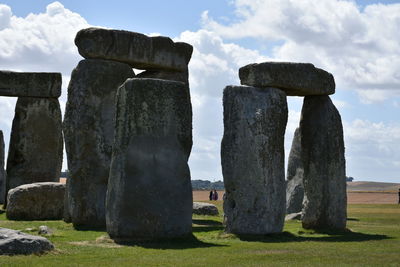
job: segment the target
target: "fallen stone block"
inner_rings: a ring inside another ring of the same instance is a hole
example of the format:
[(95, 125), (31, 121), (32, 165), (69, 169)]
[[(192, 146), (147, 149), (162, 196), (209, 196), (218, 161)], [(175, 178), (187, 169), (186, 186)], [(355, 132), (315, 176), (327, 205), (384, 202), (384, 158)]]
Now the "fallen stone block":
[(219, 214), (218, 209), (215, 205), (209, 203), (199, 202), (193, 202), (193, 214), (202, 215), (208, 215), (215, 216)]
[(302, 215), (302, 212), (298, 212), (296, 213), (291, 213), (286, 215), (285, 217), (285, 221), (296, 220), (300, 220)]
[(0, 96), (28, 97), (58, 98), (61, 94), (61, 86), (62, 80), (61, 73), (51, 73), (29, 72), (0, 71)]
[(241, 82), (240, 84), (258, 87), (275, 87), (284, 91), (289, 96), (325, 95), (335, 94), (335, 83), (333, 75), (319, 68), (315, 68), (313, 64), (307, 63), (277, 62), (265, 62), (263, 63), (256, 63), (247, 65), (239, 69), (239, 75)]
[(151, 37), (139, 33), (120, 30), (114, 30), (98, 28), (88, 28), (79, 31), (76, 36), (75, 43), (78, 48), (79, 52), (84, 58), (91, 59), (103, 59), (116, 61), (128, 64), (134, 68), (149, 70), (162, 70), (185, 71), (192, 55), (193, 47), (187, 43), (179, 42), (173, 42), (170, 38), (161, 36)]
[(42, 183), (35, 183), (22, 185), (10, 190), (7, 197), (6, 217), (11, 220), (59, 220), (63, 218), (64, 202), (65, 184), (48, 182)]
[(54, 249), (53, 244), (47, 239), (43, 237), (31, 235), (14, 230), (5, 228), (0, 228), (0, 255), (19, 255), (40, 254)]

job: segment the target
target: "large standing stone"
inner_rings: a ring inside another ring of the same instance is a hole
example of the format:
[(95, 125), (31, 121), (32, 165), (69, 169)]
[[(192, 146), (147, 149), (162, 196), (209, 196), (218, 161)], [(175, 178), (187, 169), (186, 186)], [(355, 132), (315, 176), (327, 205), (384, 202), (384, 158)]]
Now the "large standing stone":
[(287, 95), (292, 96), (321, 95), (325, 95), (334, 94), (335, 90), (335, 84), (333, 75), (319, 68), (315, 68), (313, 64), (307, 63), (275, 62), (265, 62), (263, 63), (256, 63), (247, 65), (239, 69), (239, 76), (242, 83), (240, 84), (258, 87), (276, 87), (286, 92)]
[(222, 170), (226, 192), (224, 206), (226, 228), (228, 232), (239, 234), (263, 234), (281, 232), (284, 224), (285, 208), (284, 142), (284, 137), (288, 113), (285, 92), (275, 88), (267, 88), (263, 89), (245, 86), (227, 86), (224, 91), (223, 101), (224, 111), (224, 134), (221, 149)]
[(63, 142), (60, 105), (57, 99), (51, 98), (43, 98), (19, 97), (15, 109), (15, 116), (13, 122), (7, 164), (7, 177), (6, 184), (7, 191), (20, 185), (38, 182), (59, 182), (63, 156)]
[(59, 220), (63, 218), (64, 202), (65, 184), (49, 182), (40, 183), (26, 184), (12, 189), (8, 192), (6, 214), (7, 218), (11, 220)]
[(117, 99), (116, 129), (109, 183), (107, 194), (107, 231), (111, 238), (118, 240), (152, 239), (177, 237), (191, 233), (192, 217), (192, 192), (189, 168), (187, 162), (192, 148), (192, 113), (189, 89), (184, 83), (157, 79), (128, 79), (118, 92)]
[(58, 98), (61, 94), (61, 73), (46, 73), (24, 72), (0, 71), (0, 96), (8, 96), (31, 97), (41, 97), (45, 98), (49, 97), (54, 98)]
[(86, 58), (92, 58), (112, 60), (128, 64), (137, 69), (160, 70), (185, 71), (190, 60), (193, 49), (191, 45), (181, 42), (174, 43), (170, 38), (161, 36), (153, 37), (149, 37), (140, 33), (118, 30), (113, 30), (97, 28), (88, 28), (79, 31), (76, 36), (75, 43), (78, 48), (81, 55)]
[(3, 133), (0, 129), (0, 204), (3, 204), (5, 200), (6, 182), (6, 175), (4, 167), (5, 153), (5, 147), (3, 135)]
[(0, 255), (20, 255), (37, 254), (46, 252), (54, 249), (53, 244), (47, 239), (43, 237), (31, 235), (14, 230), (5, 228), (0, 228)]
[(71, 220), (75, 227), (79, 226), (90, 227), (105, 227), (105, 200), (108, 181), (115, 124), (115, 96), (118, 88), (126, 79), (134, 76), (132, 68), (126, 64), (104, 60), (82, 60), (73, 71), (68, 89), (68, 99), (64, 121), (64, 131), (69, 172), (67, 191), (67, 200), (66, 215), (70, 215)]
[(287, 176), (286, 195), (286, 213), (288, 214), (301, 212), (304, 195), (303, 178), (304, 171), (303, 166), (301, 155), (301, 146), (300, 131), (298, 127), (294, 134), (293, 140), (288, 162)]
[(304, 165), (304, 182), (305, 197), (303, 205), (303, 214), (302, 223), (304, 228), (320, 229), (325, 228), (344, 229), (346, 226), (346, 208), (347, 204), (346, 193), (346, 181), (343, 133), (341, 118), (339, 113), (328, 96), (307, 96), (304, 100), (300, 123), (301, 153)]

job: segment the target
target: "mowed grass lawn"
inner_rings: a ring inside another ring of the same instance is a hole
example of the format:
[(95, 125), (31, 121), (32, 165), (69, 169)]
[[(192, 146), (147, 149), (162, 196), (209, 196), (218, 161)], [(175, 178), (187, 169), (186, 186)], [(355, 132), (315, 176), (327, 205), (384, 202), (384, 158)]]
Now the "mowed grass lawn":
[[(36, 230), (23, 230), (27, 228), (37, 228), (41, 225), (46, 225), (54, 230), (53, 236), (48, 237), (56, 247), (54, 251), (44, 255), (18, 256), (0, 256), (0, 266), (163, 266), (293, 266), (338, 266), (353, 265), (366, 266), (400, 266), (400, 205), (385, 204), (381, 205), (369, 205), (361, 204), (348, 206), (348, 227), (351, 231), (340, 233), (319, 233), (302, 229), (300, 221), (292, 221), (285, 224), (284, 233), (275, 235), (251, 237), (230, 235), (223, 232), (222, 216), (193, 216), (193, 237), (181, 240), (150, 242), (126, 246), (117, 245), (107, 238), (106, 233), (101, 231), (78, 231), (73, 229), (71, 225), (60, 221), (7, 221), (4, 213), (0, 215), (0, 227), (16, 229), (35, 234)], [(222, 215), (221, 203), (217, 204)]]

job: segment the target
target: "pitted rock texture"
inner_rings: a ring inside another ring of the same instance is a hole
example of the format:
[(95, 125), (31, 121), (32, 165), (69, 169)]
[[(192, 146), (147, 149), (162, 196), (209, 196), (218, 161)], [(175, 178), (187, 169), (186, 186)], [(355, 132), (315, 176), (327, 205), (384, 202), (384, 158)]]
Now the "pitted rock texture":
[(136, 78), (149, 78), (160, 79), (183, 82), (189, 85), (188, 69), (184, 70), (186, 71), (177, 72), (179, 71), (153, 71), (151, 70), (142, 72), (137, 75)]
[(303, 165), (301, 157), (301, 145), (300, 132), (298, 127), (294, 134), (291, 150), (289, 155), (287, 172), (286, 195), (286, 213), (288, 214), (301, 212), (304, 197), (303, 176), (304, 172)]
[(61, 73), (49, 73), (27, 72), (0, 71), (0, 96), (34, 97), (52, 98), (56, 98), (60, 97), (61, 93), (61, 84), (62, 82)]
[(189, 168), (187, 162), (192, 148), (192, 113), (189, 90), (185, 83), (155, 79), (133, 79), (126, 80), (124, 85), (119, 88), (117, 98), (116, 128), (107, 198), (107, 231), (113, 240), (131, 240), (172, 238), (190, 234), (192, 230), (192, 191)]
[(223, 101), (224, 111), (224, 134), (221, 147), (221, 157), (222, 169), (226, 193), (225, 194), (224, 208), (226, 231), (238, 234), (264, 234), (281, 232), (283, 227), (285, 212), (285, 184), (284, 161), (284, 137), (288, 113), (285, 92), (275, 88), (269, 88), (263, 89), (245, 86), (227, 86), (224, 91)]
[(301, 151), (304, 167), (304, 175), (303, 180), (305, 195), (303, 206), (303, 213), (302, 224), (305, 229), (344, 229), (346, 226), (346, 220), (347, 216), (346, 211), (347, 204), (346, 187), (345, 162), (343, 132), (341, 118), (339, 113), (328, 96), (308, 96), (304, 99), (300, 123)]
[(15, 109), (15, 114), (12, 126), (11, 136), (7, 164), (7, 191), (20, 185), (38, 182), (57, 182), (59, 181), (63, 157), (63, 143), (62, 128), (60, 104), (57, 99), (48, 98), (19, 97)]
[(215, 205), (209, 203), (199, 202), (193, 202), (193, 214), (202, 215), (208, 215), (215, 216), (219, 214), (218, 209)]
[(8, 192), (6, 214), (7, 218), (11, 220), (59, 220), (63, 218), (64, 202), (65, 184), (48, 182), (40, 183), (25, 184), (12, 189)]
[(4, 228), (0, 228), (0, 255), (19, 255), (40, 254), (54, 249), (53, 244), (47, 239), (43, 237), (39, 236), (30, 235), (22, 232), (10, 229)]
[(0, 204), (2, 204), (5, 202), (6, 180), (6, 173), (4, 168), (5, 152), (5, 147), (3, 133), (0, 129)]
[(133, 67), (138, 69), (153, 70), (185, 71), (192, 55), (193, 47), (187, 43), (179, 42), (174, 43), (170, 38), (161, 36), (153, 37), (149, 37), (140, 33), (118, 30), (113, 30), (97, 28), (88, 28), (79, 31), (76, 36), (75, 43), (78, 48), (80, 54), (85, 58), (113, 60), (128, 64)]
[(115, 97), (118, 87), (124, 83), (126, 79), (135, 76), (130, 65), (106, 60), (82, 60), (73, 71), (68, 89), (68, 98), (63, 127), (64, 131), (69, 170), (70, 174), (67, 183), (67, 191), (66, 200), (67, 204), (65, 217), (66, 221), (71, 220), (75, 227), (80, 226), (98, 228), (105, 227), (105, 200), (110, 166), (115, 124)]
[(335, 83), (333, 75), (319, 68), (315, 68), (313, 64), (307, 63), (275, 62), (265, 62), (263, 63), (256, 63), (247, 65), (239, 69), (239, 76), (242, 83), (240, 84), (258, 87), (275, 87), (284, 91), (289, 96), (325, 95), (335, 94)]

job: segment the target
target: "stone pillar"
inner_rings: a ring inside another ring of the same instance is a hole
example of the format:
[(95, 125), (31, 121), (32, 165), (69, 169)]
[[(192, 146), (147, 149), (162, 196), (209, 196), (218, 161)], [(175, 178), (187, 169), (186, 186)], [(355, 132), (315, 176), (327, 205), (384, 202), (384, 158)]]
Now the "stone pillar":
[(115, 96), (118, 88), (126, 79), (135, 76), (130, 65), (107, 60), (89, 59), (80, 61), (77, 67), (73, 70), (68, 90), (68, 98), (63, 127), (68, 161), (69, 177), (67, 182), (65, 219), (72, 222), (75, 227), (87, 227), (92, 228), (105, 227), (105, 200), (109, 174), (115, 121)]
[(347, 217), (346, 210), (347, 203), (346, 194), (346, 181), (343, 132), (341, 118), (339, 113), (328, 96), (306, 96), (303, 105), (300, 124), (301, 154), (304, 166), (304, 183), (305, 197), (303, 207), (303, 214), (302, 223), (304, 228), (321, 229), (327, 228), (342, 229), (346, 228), (346, 221)]
[(13, 122), (7, 162), (7, 191), (20, 185), (38, 182), (59, 182), (63, 156), (63, 141), (61, 121), (61, 112), (58, 100), (54, 98), (19, 97), (15, 109), (15, 116)]
[(112, 239), (123, 241), (147, 239), (172, 238), (190, 234), (192, 229), (192, 192), (189, 168), (187, 162), (192, 148), (192, 113), (189, 89), (184, 83), (157, 79), (136, 78), (127, 80), (123, 86), (119, 88), (117, 97), (116, 126), (115, 136), (107, 197), (107, 231)]
[(221, 153), (222, 169), (226, 193), (224, 204), (225, 221), (227, 232), (239, 234), (264, 234), (281, 232), (284, 224), (285, 208), (285, 184), (284, 161), (284, 137), (288, 113), (285, 92), (275, 88), (258, 88), (246, 86), (227, 86), (224, 91), (223, 101), (224, 111), (224, 134), (221, 147)]
[(303, 166), (301, 155), (301, 145), (300, 132), (298, 127), (295, 131), (289, 156), (288, 163), (287, 175), (286, 194), (286, 214), (301, 212), (304, 195), (303, 178), (304, 171)]
[(5, 200), (6, 182), (6, 175), (4, 167), (5, 155), (5, 147), (3, 133), (0, 129), (0, 204), (4, 204)]

